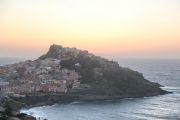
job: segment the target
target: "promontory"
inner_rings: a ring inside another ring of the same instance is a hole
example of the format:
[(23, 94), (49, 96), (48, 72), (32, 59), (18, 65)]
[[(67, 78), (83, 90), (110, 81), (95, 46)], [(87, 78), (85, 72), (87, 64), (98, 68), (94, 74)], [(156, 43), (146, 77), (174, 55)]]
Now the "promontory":
[[(5, 94), (14, 98), (20, 98), (26, 104), (34, 103), (39, 102), (67, 100), (95, 100), (119, 98), (152, 96), (168, 93), (161, 89), (159, 84), (151, 82), (147, 80), (143, 77), (143, 74), (128, 68), (121, 67), (117, 62), (108, 60), (108, 59), (97, 56), (84, 50), (80, 50), (75, 48), (64, 47), (60, 45), (51, 45), (48, 52), (44, 55), (35, 60), (30, 60), (13, 64), (2, 66), (0, 66), (0, 87), (1, 93)], [(39, 97), (44, 95), (44, 98)], [(34, 98), (38, 96), (38, 99)]]

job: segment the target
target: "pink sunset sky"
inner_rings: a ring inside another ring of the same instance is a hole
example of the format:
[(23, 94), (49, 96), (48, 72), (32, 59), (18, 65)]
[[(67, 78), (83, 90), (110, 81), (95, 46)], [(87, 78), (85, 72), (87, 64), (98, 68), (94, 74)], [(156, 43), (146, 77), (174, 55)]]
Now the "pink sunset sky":
[(180, 58), (180, 0), (0, 0), (0, 56), (33, 57), (39, 56), (45, 53), (51, 44), (59, 44), (65, 46), (88, 50), (98, 55), (109, 56), (132, 57), (137, 57)]

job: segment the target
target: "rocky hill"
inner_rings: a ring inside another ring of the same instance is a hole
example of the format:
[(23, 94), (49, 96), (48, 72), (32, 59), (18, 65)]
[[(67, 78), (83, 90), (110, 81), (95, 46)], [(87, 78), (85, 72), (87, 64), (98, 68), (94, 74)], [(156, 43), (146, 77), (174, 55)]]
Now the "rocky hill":
[(65, 48), (59, 45), (52, 45), (47, 53), (39, 58), (39, 60), (43, 60), (49, 58), (59, 59), (61, 60), (60, 64), (62, 68), (66, 68), (71, 70), (75, 70), (81, 76), (79, 89), (74, 90), (72, 91), (77, 91), (81, 94), (86, 95), (96, 95), (117, 96), (124, 96), (133, 97), (146, 96), (150, 96), (162, 94), (166, 93), (167, 92), (159, 88), (160, 86), (159, 84), (151, 82), (145, 79), (142, 74), (136, 71), (130, 70), (132, 69), (120, 67), (118, 63), (98, 56), (96, 56), (86, 51), (79, 50), (75, 48)]
[(0, 92), (8, 94), (17, 97), (23, 97), (24, 95), (38, 93), (40, 93), (35, 95), (58, 93), (56, 94), (74, 95), (80, 97), (79, 99), (103, 99), (114, 98), (135, 97), (152, 96), (166, 93), (166, 91), (160, 89), (160, 85), (156, 83), (151, 82), (145, 79), (142, 74), (136, 71), (126, 68), (120, 67), (118, 63), (114, 61), (109, 61), (109, 60), (92, 54), (85, 51), (74, 48), (63, 47), (59, 45), (52, 45), (47, 53), (36, 60), (32, 61), (27, 61), (0, 67), (0, 81), (1, 79)]

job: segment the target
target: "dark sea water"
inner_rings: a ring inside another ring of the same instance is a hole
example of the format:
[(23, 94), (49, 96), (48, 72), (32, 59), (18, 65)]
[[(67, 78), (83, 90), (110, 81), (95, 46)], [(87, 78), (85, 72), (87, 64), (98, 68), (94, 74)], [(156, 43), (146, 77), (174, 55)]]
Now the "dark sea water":
[(111, 100), (100, 102), (77, 102), (62, 104), (57, 104), (50, 106), (45, 106), (32, 108), (27, 110), (27, 109), (22, 110), (22, 111), (37, 117), (41, 117), (41, 119), (46, 118), (49, 120), (180, 120), (180, 60), (161, 60), (131, 59), (118, 59), (120, 66), (129, 67), (143, 73), (146, 78), (152, 81), (157, 82), (165, 86), (163, 89), (174, 92), (172, 94), (160, 95), (158, 96), (132, 99)]

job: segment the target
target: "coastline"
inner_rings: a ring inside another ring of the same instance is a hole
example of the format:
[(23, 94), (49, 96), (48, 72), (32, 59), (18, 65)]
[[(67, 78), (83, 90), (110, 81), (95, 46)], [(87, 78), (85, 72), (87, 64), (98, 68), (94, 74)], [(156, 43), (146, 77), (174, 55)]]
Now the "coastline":
[[(161, 95), (170, 94), (173, 92), (169, 92), (165, 91), (165, 92), (161, 94), (157, 93), (156, 93), (149, 95), (141, 96), (143, 95), (125, 95), (127, 96), (123, 95), (112, 96), (104, 95), (74, 95), (72, 96), (68, 95), (68, 97), (65, 95), (55, 95), (56, 96), (58, 97), (56, 98), (62, 98), (60, 99), (55, 99), (51, 100), (47, 99), (43, 101), (31, 104), (25, 104), (25, 106), (23, 106), (23, 109), (29, 109), (34, 107), (38, 107), (57, 104), (63, 103), (80, 102), (91, 102), (100, 101), (113, 100), (133, 98), (137, 98), (152, 97)], [(54, 95), (52, 95), (53, 96), (48, 96), (50, 97), (54, 98)], [(34, 97), (33, 95), (32, 97)]]
[[(80, 102), (98, 102), (112, 100), (118, 100), (127, 99), (140, 98), (151, 97), (163, 95), (167, 94), (171, 94), (173, 92), (167, 92), (165, 91), (164, 93), (158, 94), (160, 93), (154, 94), (143, 96), (137, 95), (131, 96), (133, 95), (119, 96), (121, 95), (117, 96), (113, 96), (97, 95), (84, 95), (78, 96), (78, 98), (74, 96), (72, 96), (76, 98), (72, 98), (67, 101), (65, 100), (67, 99), (62, 99), (58, 101), (46, 101), (35, 104), (27, 105), (21, 108), (20, 111), (25, 110), (26, 110), (37, 107), (47, 106), (51, 106), (57, 104), (65, 103)], [(28, 114), (27, 112), (23, 112), (28, 115), (33, 116), (32, 114)], [(39, 119), (38, 117), (35, 119)], [(43, 119), (45, 119), (44, 117)]]

